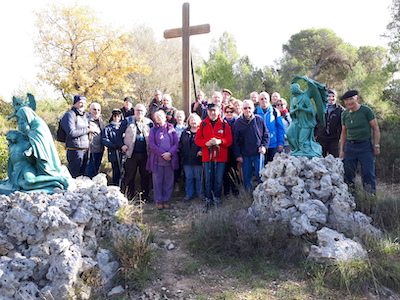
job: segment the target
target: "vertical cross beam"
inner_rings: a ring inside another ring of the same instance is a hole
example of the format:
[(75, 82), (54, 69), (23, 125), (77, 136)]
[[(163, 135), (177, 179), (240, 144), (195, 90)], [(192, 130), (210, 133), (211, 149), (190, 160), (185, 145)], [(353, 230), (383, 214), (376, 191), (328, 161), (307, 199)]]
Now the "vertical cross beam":
[(191, 101), (190, 94), (190, 40), (189, 42), (190, 36), (189, 28), (190, 26), (189, 7), (189, 3), (183, 3), (182, 26), (182, 95), (183, 109), (187, 116), (190, 112), (190, 105)]
[(189, 3), (184, 3), (182, 13), (182, 28), (169, 29), (164, 31), (164, 38), (168, 39), (171, 38), (182, 37), (182, 95), (183, 109), (187, 115), (190, 113), (190, 105), (191, 101), (190, 96), (190, 36), (198, 34), (209, 33), (210, 31), (210, 25), (206, 24), (194, 26), (190, 26), (190, 22)]

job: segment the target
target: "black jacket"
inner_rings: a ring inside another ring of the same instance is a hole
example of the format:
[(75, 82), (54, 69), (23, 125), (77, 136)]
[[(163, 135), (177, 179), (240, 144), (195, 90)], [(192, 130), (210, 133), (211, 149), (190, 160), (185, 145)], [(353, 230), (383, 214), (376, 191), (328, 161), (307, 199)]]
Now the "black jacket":
[(182, 134), (179, 143), (179, 149), (182, 159), (182, 165), (202, 165), (202, 158), (201, 156), (197, 156), (197, 153), (202, 150), (201, 147), (197, 146), (195, 142), (195, 139), (196, 133), (191, 132), (189, 126)]
[(336, 104), (334, 109), (329, 115), (327, 110), (325, 114), (325, 118), (326, 124), (325, 128), (321, 123), (320, 125), (318, 116), (316, 116), (318, 122), (315, 128), (315, 136), (320, 140), (339, 140), (340, 138), (342, 126), (341, 121), (341, 114), (344, 109), (341, 105)]

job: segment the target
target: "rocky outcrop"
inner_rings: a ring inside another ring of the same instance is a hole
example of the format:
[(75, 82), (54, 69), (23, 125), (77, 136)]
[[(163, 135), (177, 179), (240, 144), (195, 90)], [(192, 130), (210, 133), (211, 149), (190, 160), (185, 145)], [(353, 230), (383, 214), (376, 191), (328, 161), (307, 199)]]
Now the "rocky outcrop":
[(319, 229), (326, 227), (350, 235), (364, 234), (371, 235), (381, 234), (379, 230), (371, 225), (371, 218), (355, 210), (356, 205), (353, 196), (348, 191), (348, 186), (344, 181), (342, 161), (330, 155), (324, 158), (317, 158), (295, 157), (283, 153), (274, 157), (261, 172), (263, 182), (257, 186), (254, 192), (254, 201), (247, 214), (254, 219), (272, 222), (280, 221), (288, 224), (292, 234), (297, 236), (310, 234), (314, 236)]
[(4, 300), (13, 299), (62, 299), (78, 297), (82, 299), (88, 298), (91, 290), (79, 279), (82, 273), (96, 266), (101, 270), (101, 280), (106, 283), (115, 273), (118, 267), (118, 263), (114, 261), (110, 252), (99, 247), (99, 240), (117, 235), (120, 230), (125, 232), (130, 231), (140, 233), (139, 229), (134, 225), (128, 228), (116, 223), (116, 212), (123, 206), (128, 205), (127, 199), (122, 195), (117, 187), (107, 187), (105, 174), (100, 174), (92, 180), (82, 177), (75, 180), (69, 190), (65, 191), (59, 190), (51, 195), (43, 193), (34, 193), (28, 194), (16, 192), (8, 196), (0, 195), (0, 202), (0, 234), (0, 299)]

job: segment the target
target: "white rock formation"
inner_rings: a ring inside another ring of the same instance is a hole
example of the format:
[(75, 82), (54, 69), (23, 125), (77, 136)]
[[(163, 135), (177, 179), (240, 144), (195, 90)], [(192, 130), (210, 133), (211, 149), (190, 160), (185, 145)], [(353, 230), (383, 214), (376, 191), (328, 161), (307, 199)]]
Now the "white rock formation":
[(318, 242), (318, 246), (311, 246), (311, 250), (308, 256), (308, 259), (313, 260), (320, 263), (331, 264), (335, 264), (339, 262), (346, 262), (355, 260), (359, 259), (363, 259), (367, 257), (367, 253), (360, 244), (351, 239), (347, 238), (342, 234), (334, 230), (325, 227), (317, 232)]
[(341, 160), (330, 155), (325, 158), (317, 158), (295, 157), (283, 153), (275, 156), (274, 160), (268, 163), (261, 173), (263, 182), (257, 186), (254, 192), (254, 201), (247, 214), (255, 220), (262, 220), (272, 222), (280, 221), (289, 225), (290, 230), (293, 235), (314, 234), (321, 228), (326, 227), (351, 235), (358, 234), (376, 235), (381, 233), (378, 229), (371, 225), (371, 218), (355, 210), (356, 205), (353, 197), (348, 191), (348, 186), (344, 182), (343, 165)]
[(119, 265), (112, 259), (112, 255), (106, 250), (99, 248), (98, 240), (106, 236), (110, 236), (110, 231), (117, 230), (140, 232), (139, 228), (135, 227), (128, 229), (116, 224), (115, 213), (123, 206), (128, 204), (127, 199), (122, 195), (117, 187), (107, 187), (106, 174), (100, 174), (91, 180), (83, 176), (73, 181), (73, 186), (67, 191), (58, 190), (52, 195), (41, 193), (27, 194), (16, 192), (8, 196), (0, 195), (0, 227), (0, 300), (17, 299), (73, 299), (77, 297), (83, 299), (88, 298), (90, 294), (89, 288), (83, 284), (79, 277), (82, 273), (97, 265), (102, 272), (101, 277), (105, 284), (115, 273)]

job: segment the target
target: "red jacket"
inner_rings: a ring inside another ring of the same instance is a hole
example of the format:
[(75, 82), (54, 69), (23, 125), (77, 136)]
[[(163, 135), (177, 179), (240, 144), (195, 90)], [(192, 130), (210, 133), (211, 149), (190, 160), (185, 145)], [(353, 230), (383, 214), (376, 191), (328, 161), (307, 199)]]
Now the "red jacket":
[[(219, 162), (227, 162), (228, 158), (228, 149), (232, 144), (232, 134), (231, 129), (228, 123), (224, 121), (218, 115), (218, 119), (213, 128), (209, 117), (205, 118), (201, 123), (195, 137), (195, 143), (202, 148), (202, 162), (209, 162), (212, 157), (212, 161)], [(221, 140), (223, 142), (218, 146), (208, 147), (204, 144), (214, 137)]]

